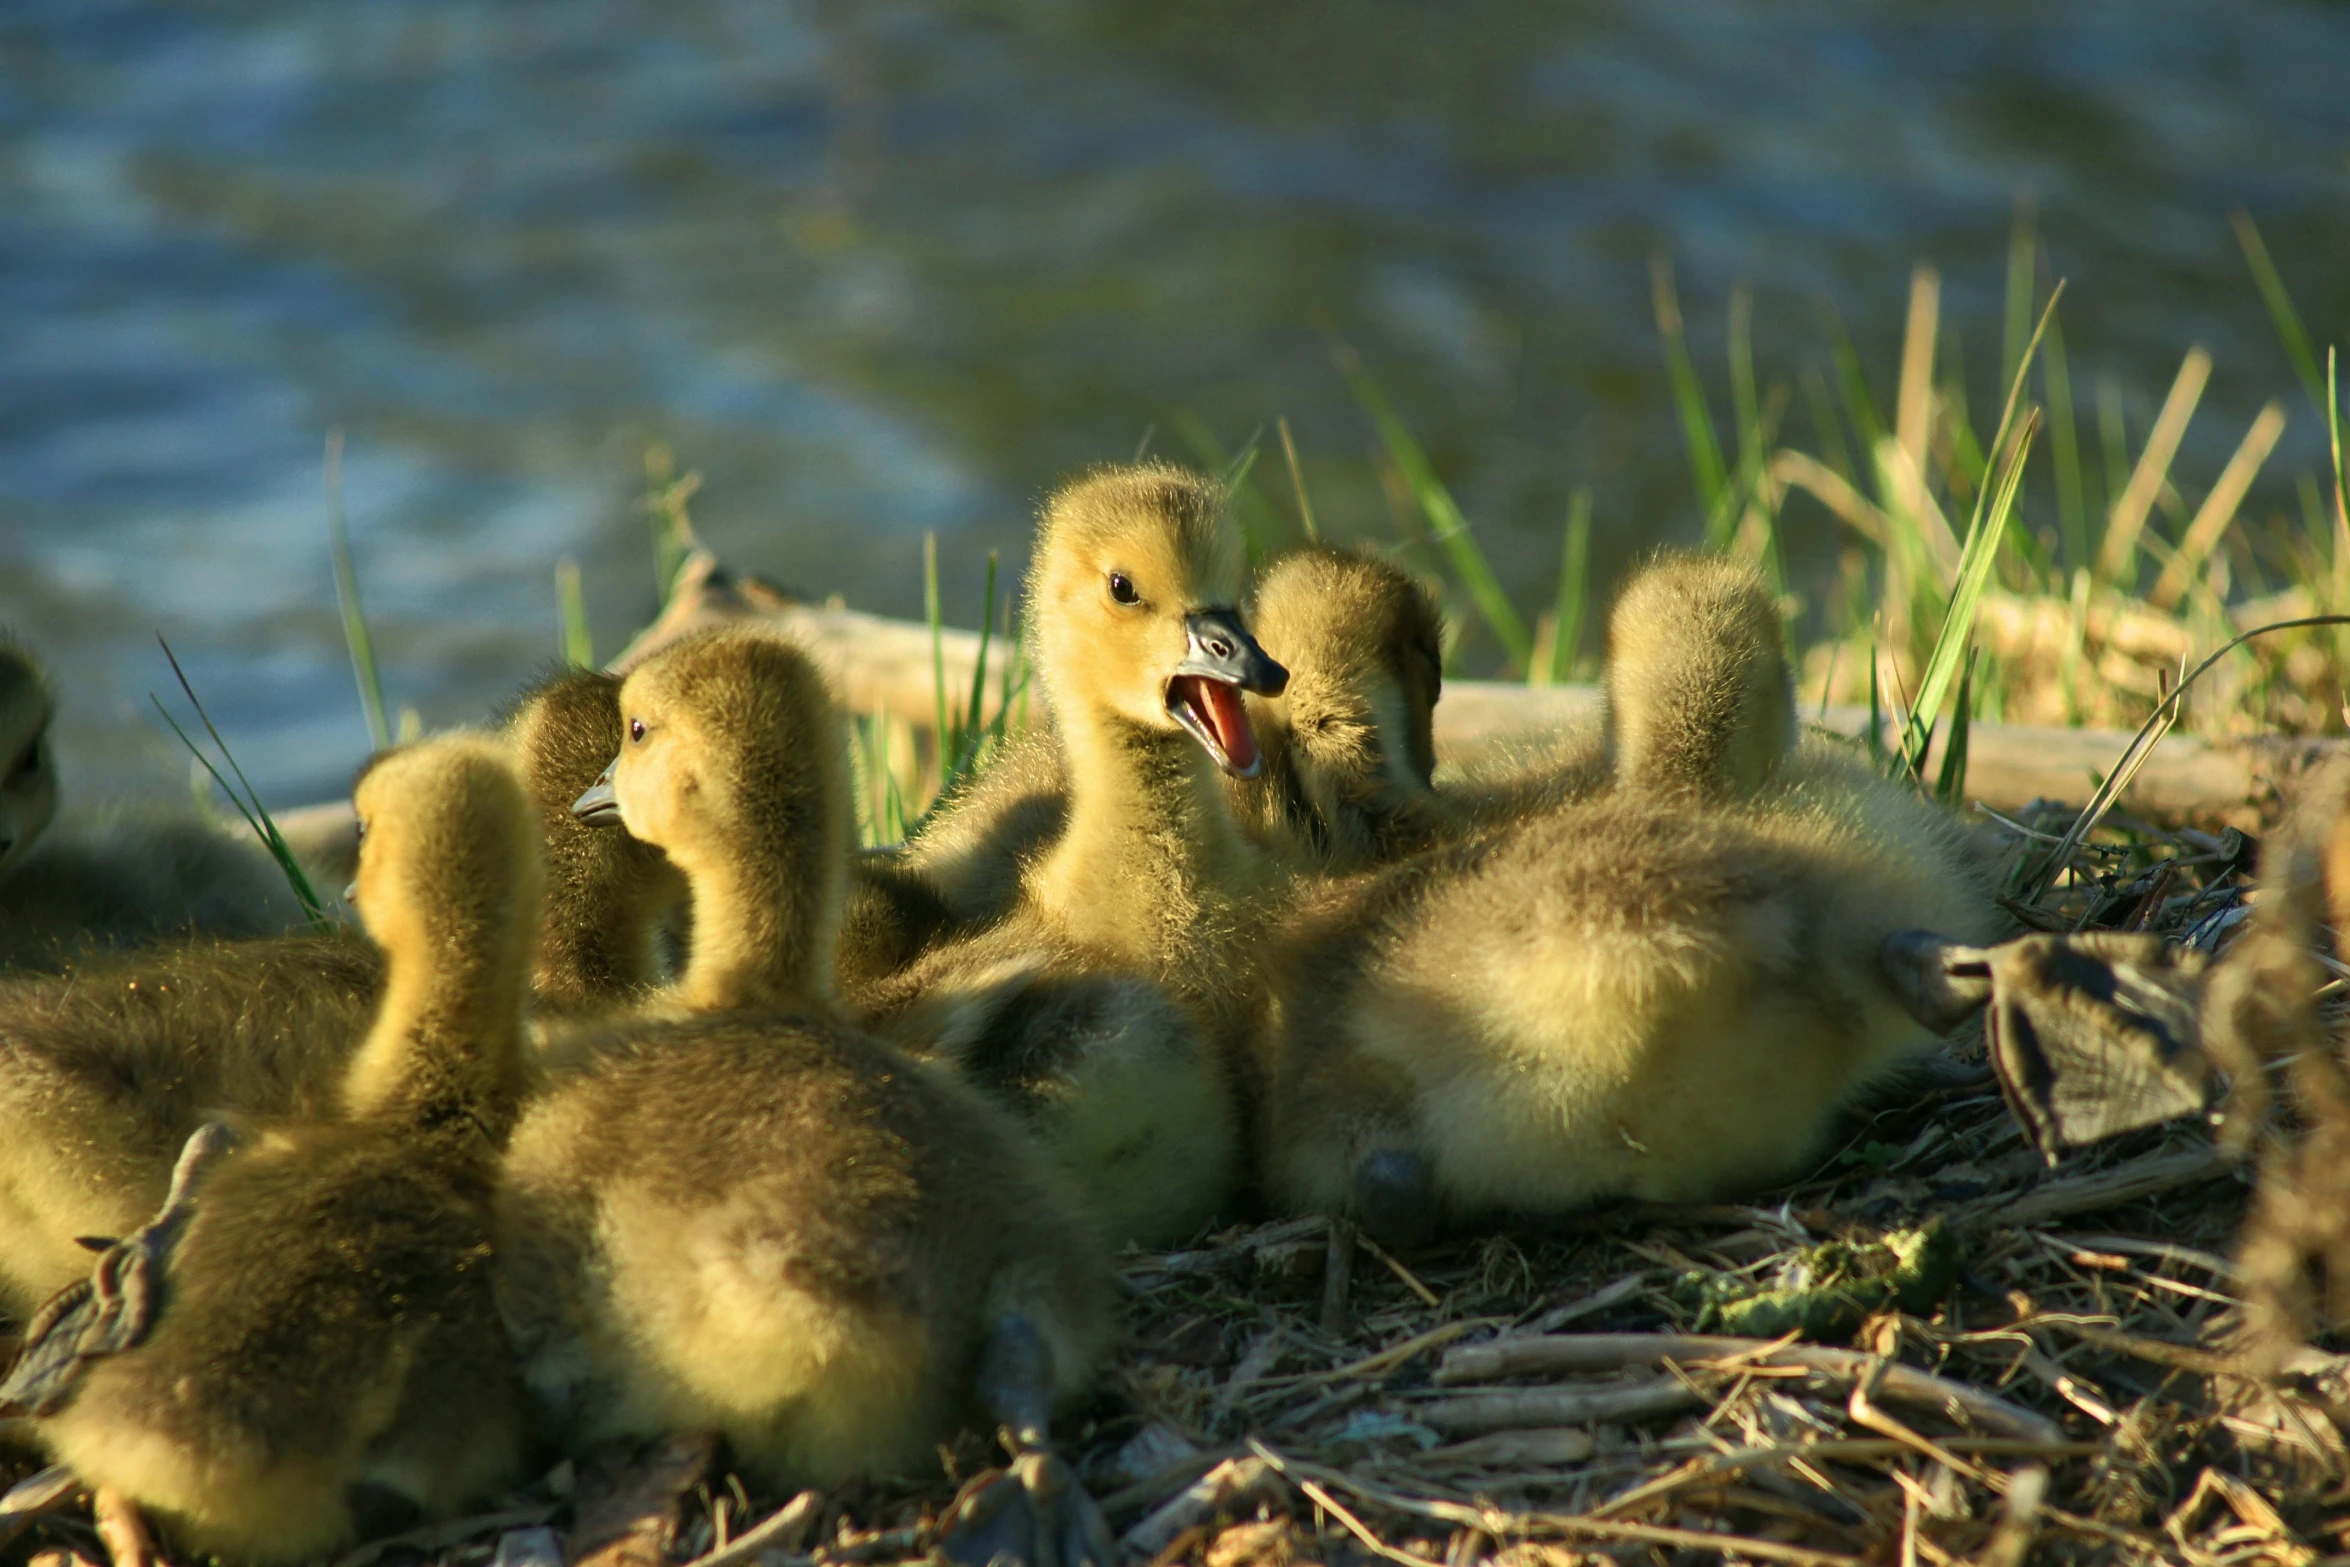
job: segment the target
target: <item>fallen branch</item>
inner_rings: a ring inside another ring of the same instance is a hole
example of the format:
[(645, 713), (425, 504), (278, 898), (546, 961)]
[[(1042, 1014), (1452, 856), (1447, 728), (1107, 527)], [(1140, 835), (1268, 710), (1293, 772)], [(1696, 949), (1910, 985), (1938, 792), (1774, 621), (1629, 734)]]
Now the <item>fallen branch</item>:
[[(796, 603), (755, 582), (735, 578), (706, 553), (697, 553), (684, 568), (669, 606), (609, 666), (622, 673), (670, 642), (698, 630), (750, 620), (765, 621), (804, 645), (824, 668), (850, 713), (884, 715), (924, 731), (936, 724), (939, 668), (949, 692), (971, 688), (981, 640), (975, 632), (941, 629), (934, 666), (931, 628), (856, 611)], [(2212, 740), (2171, 732), (2156, 745), (2119, 797), (2119, 805), (2143, 819), (2174, 822), (2242, 818), (2247, 825), (2313, 767), (2350, 752), (2350, 741), (2269, 736)], [(2035, 800), (2086, 801), (2128, 750), (2134, 737), (2125, 732), (1976, 722), (1970, 726), (1966, 783), (1967, 798), (1998, 809), (2015, 809)], [(1598, 688), (1575, 686), (1536, 688), (1513, 683), (1448, 679), (1434, 717), (1438, 746), (1451, 752), (1597, 720), (1604, 703)], [(356, 836), (348, 803), (331, 802), (276, 812), (275, 823), (303, 866), (339, 886), (356, 864)], [(1870, 715), (1864, 706), (1829, 706), (1819, 716), (1824, 729), (1855, 738), (1866, 733)], [(1039, 699), (1025, 704), (1032, 718), (1044, 712)], [(1887, 744), (1898, 742), (1888, 721)]]
[(1585, 1425), (1602, 1421), (1635, 1422), (1677, 1413), (1703, 1402), (1696, 1391), (1677, 1378), (1663, 1377), (1633, 1385), (1595, 1388), (1533, 1388), (1478, 1394), (1440, 1400), (1413, 1408), (1413, 1417), (1431, 1426), (1447, 1431), (1488, 1432)]
[[(705, 626), (748, 618), (766, 619), (807, 646), (831, 675), (851, 712), (889, 715), (920, 729), (935, 724), (937, 707), (930, 627), (849, 610), (793, 603), (758, 585), (733, 578), (705, 554), (694, 557), (668, 610), (613, 662), (622, 671), (676, 637)], [(2136, 815), (2159, 820), (2206, 819), (2265, 806), (2285, 786), (2325, 758), (2350, 754), (2350, 741), (2270, 737), (2210, 740), (2173, 733), (2163, 739), (2121, 797), (2122, 806)], [(1967, 796), (2000, 809), (2037, 799), (2084, 801), (2127, 749), (2133, 736), (2123, 732), (1977, 722), (1969, 729)], [(1590, 720), (1600, 713), (1602, 697), (1596, 688), (1447, 679), (1435, 715), (1439, 747), (1457, 749)], [(969, 690), (980, 644), (976, 633), (946, 629), (937, 638), (947, 690)], [(1853, 737), (1864, 734), (1870, 717), (1865, 706), (1831, 706), (1824, 713), (1825, 728)]]
[[(1839, 1380), (1856, 1380), (1868, 1372), (1874, 1357), (1855, 1351), (1813, 1345), (1723, 1336), (1667, 1334), (1512, 1335), (1448, 1351), (1433, 1378), (1442, 1387), (1519, 1375), (1605, 1371), (1669, 1361), (1688, 1363), (1733, 1359), (1756, 1365), (1797, 1365)], [(1972, 1423), (1987, 1431), (2029, 1441), (2055, 1443), (2065, 1439), (2055, 1422), (1961, 1383), (1896, 1363), (1887, 1365), (1877, 1393), (1885, 1399)]]
[(1375, 1506), (1460, 1527), (1480, 1530), (1497, 1538), (1527, 1538), (1552, 1533), (1670, 1545), (1725, 1556), (1789, 1563), (1793, 1567), (1858, 1567), (1859, 1557), (1726, 1533), (1712, 1533), (1576, 1515), (1507, 1511), (1489, 1504), (1472, 1505), (1408, 1496), (1373, 1485), (1360, 1476), (1293, 1458), (1282, 1459), (1283, 1471), (1299, 1478), (1311, 1478), (1332, 1489), (1343, 1490)]
[(2214, 1145), (2174, 1152), (2151, 1155), (2114, 1168), (2079, 1177), (2045, 1183), (2018, 1197), (2001, 1200), (1961, 1215), (1957, 1222), (1964, 1228), (2028, 1227), (2075, 1215), (2104, 1210), (2181, 1186), (2225, 1176), (2240, 1167), (2238, 1162)]

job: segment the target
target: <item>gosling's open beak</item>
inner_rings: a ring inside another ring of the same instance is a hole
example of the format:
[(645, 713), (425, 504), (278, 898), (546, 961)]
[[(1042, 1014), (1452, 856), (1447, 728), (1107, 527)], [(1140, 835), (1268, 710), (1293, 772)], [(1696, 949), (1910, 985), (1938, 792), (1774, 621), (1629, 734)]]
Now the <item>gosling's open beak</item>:
[(591, 826), (616, 826), (621, 824), (621, 816), (613, 781), (618, 757), (603, 770), (592, 785), (573, 802), (571, 810), (576, 819)]
[(1264, 652), (1233, 609), (1208, 609), (1187, 616), (1187, 654), (1166, 683), (1166, 709), (1199, 742), (1226, 773), (1253, 779), (1263, 762), (1239, 692), (1278, 696), (1286, 687), (1289, 673)]

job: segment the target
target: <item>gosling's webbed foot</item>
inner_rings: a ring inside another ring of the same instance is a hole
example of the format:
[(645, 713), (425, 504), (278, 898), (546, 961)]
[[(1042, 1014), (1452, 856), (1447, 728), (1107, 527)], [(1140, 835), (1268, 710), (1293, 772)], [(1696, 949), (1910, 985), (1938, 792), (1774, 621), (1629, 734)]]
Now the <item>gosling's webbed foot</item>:
[(1013, 1564), (1017, 1567), (1114, 1567), (1116, 1556), (1106, 1520), (1068, 1467), (1048, 1446), (1055, 1381), (1051, 1351), (1043, 1332), (1026, 1316), (1014, 1310), (997, 1318), (981, 1351), (976, 1380), (980, 1402), (998, 1422), (1002, 1440), (1015, 1457), (1009, 1468), (967, 1489), (959, 1499), (938, 1544), (942, 1554), (963, 1567)]
[(0, 1385), (0, 1415), (47, 1416), (63, 1406), (78, 1383), (80, 1366), (88, 1360), (123, 1352), (143, 1341), (161, 1314), (163, 1280), (176, 1247), (194, 1211), (194, 1197), (204, 1178), (235, 1145), (235, 1134), (222, 1123), (207, 1123), (189, 1138), (178, 1158), (165, 1202), (151, 1221), (101, 1251), (88, 1278), (76, 1281), (47, 1300), (27, 1326), (19, 1356)]
[(1064, 1461), (1048, 1449), (1021, 1452), (1009, 1468), (963, 1493), (955, 1516), (938, 1543), (941, 1554), (961, 1567), (1113, 1567), (1117, 1555), (1105, 1518)]
[(2058, 1151), (2207, 1109), (2214, 1083), (2201, 1043), (2199, 1012), (2207, 959), (2152, 934), (2088, 933), (2074, 936), (2027, 936), (1990, 950), (1992, 997), (1987, 1029), (1990, 1057), (2012, 1111), (2043, 1154), (2053, 1160)]
[(1904, 931), (1886, 939), (1880, 968), (1912, 1017), (1942, 1033), (1987, 1004), (1986, 1029), (1990, 1060), (2012, 1112), (2044, 1155), (2204, 1109), (2208, 1102), (2211, 1074), (2200, 1044), (2199, 1013), (2206, 959), (2154, 935), (2106, 932), (2026, 936), (1986, 949), (1953, 944), (1924, 931)]
[(1440, 1214), (1432, 1179), (1424, 1159), (1414, 1149), (1382, 1148), (1364, 1155), (1356, 1164), (1352, 1184), (1353, 1210), (1363, 1231), (1378, 1245), (1392, 1252), (1422, 1247), (1435, 1236)]

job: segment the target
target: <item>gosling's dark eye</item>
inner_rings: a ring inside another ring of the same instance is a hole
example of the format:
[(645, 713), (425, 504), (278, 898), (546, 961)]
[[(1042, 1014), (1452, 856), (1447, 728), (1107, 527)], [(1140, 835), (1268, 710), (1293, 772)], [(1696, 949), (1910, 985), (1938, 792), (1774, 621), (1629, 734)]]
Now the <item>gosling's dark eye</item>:
[(629, 730), (631, 740), (635, 742), (642, 742), (646, 734), (646, 727), (641, 719), (630, 719)]
[(1122, 572), (1111, 572), (1108, 579), (1110, 590), (1113, 598), (1117, 603), (1130, 605), (1139, 602), (1139, 595), (1130, 578)]
[(22, 782), (31, 780), (39, 770), (42, 745), (37, 741), (27, 748), (11, 771), (11, 782)]

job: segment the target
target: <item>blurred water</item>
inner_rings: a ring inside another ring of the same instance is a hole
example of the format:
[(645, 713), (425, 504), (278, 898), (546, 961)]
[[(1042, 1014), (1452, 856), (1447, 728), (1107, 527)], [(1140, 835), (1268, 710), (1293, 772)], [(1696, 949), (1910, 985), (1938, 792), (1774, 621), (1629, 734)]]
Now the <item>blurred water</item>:
[[(2219, 359), (2187, 465), (2206, 477), (2263, 398), (2294, 391), (2225, 220), (2247, 205), (2321, 335), (2350, 326), (2350, 8), (2284, 0), (2058, 0), (2041, 4), (1380, 0), (1313, 6), (701, 0), (377, 0), (365, 6), (20, 0), (0, 12), (0, 613), (58, 666), (73, 776), (90, 788), (176, 787), (187, 765), (145, 704), (169, 682), (153, 635), (167, 634), (270, 800), (335, 794), (367, 747), (336, 620), (322, 526), (321, 439), (342, 426), (351, 532), (390, 695), (437, 724), (475, 715), (557, 647), (552, 562), (577, 555), (605, 651), (651, 609), (650, 554), (635, 503), (644, 446), (663, 438), (709, 479), (695, 510), (704, 538), (745, 567), (891, 613), (918, 610), (921, 532), (940, 530), (949, 604), (972, 620), (986, 548), (1016, 564), (1036, 494), (1071, 466), (1154, 449), (1188, 457), (1186, 414), (1230, 446), (1287, 412), (1331, 532), (1394, 538), (1364, 422), (1330, 364), (1333, 334), (1354, 343), (1429, 446), (1529, 611), (1548, 593), (1565, 494), (1597, 486), (1603, 582), (1636, 550), (1698, 527), (1658, 362), (1646, 261), (1670, 253), (1716, 391), (1725, 296), (1750, 280), (1766, 370), (1821, 357), (1816, 297), (1835, 299), (1887, 393), (1910, 262), (1937, 259), (1979, 402), (1989, 401), (2010, 208), (2028, 193), (2063, 276), (2077, 385), (2114, 376), (2140, 431), (2191, 340)], [(2315, 419), (2294, 394), (2295, 422), (2256, 512), (2292, 507), (2289, 475), (2314, 453)], [(1815, 511), (1791, 519), (1793, 545), (1817, 567), (1843, 541)]]

